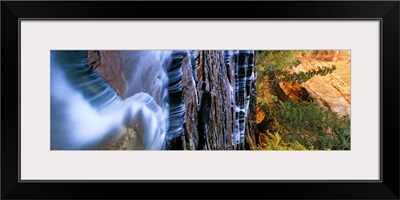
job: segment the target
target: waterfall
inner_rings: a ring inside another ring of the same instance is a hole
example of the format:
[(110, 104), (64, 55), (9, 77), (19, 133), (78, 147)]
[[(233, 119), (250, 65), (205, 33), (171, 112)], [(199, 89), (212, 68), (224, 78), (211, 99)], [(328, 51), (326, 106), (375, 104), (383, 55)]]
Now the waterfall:
[(142, 123), (142, 131), (137, 133), (140, 140), (140, 147), (133, 147), (141, 149), (161, 149), (164, 147), (168, 123), (168, 116), (149, 94), (142, 92), (136, 93), (132, 96), (122, 100), (97, 72), (89, 68), (86, 63), (87, 51), (51, 51), (51, 150), (66, 150), (81, 149), (92, 144), (96, 144), (102, 140), (119, 127), (126, 126), (127, 122), (138, 121)]
[[(195, 50), (153, 51), (119, 51), (121, 63), (122, 78), (124, 85), (118, 94), (96, 70), (90, 68), (87, 63), (88, 51), (58, 51), (52, 50), (51, 55), (51, 150), (120, 149), (116, 147), (102, 146), (104, 144), (123, 135), (132, 134), (126, 137), (126, 141), (135, 141), (128, 144), (128, 149), (139, 149), (160, 150), (166, 148), (167, 142), (184, 135), (186, 123), (186, 112), (187, 106), (184, 101), (186, 84), (182, 86), (183, 75), (183, 62), (189, 62), (191, 80), (186, 79), (185, 84), (189, 82), (194, 87), (193, 103), (198, 104), (194, 109), (203, 114), (199, 119), (204, 126), (204, 135), (211, 134), (218, 134), (211, 125), (219, 122), (209, 122), (213, 117), (215, 107), (225, 112), (221, 106), (229, 107), (232, 114), (228, 119), (221, 117), (227, 126), (232, 126), (232, 133), (226, 131), (225, 127), (221, 128), (225, 131), (221, 137), (224, 141), (232, 134), (231, 143), (234, 149), (244, 149), (246, 124), (254, 75), (254, 51), (246, 50), (226, 50), (218, 52), (220, 63), (227, 68), (219, 72), (212, 62), (198, 62), (203, 64), (201, 72), (196, 60), (199, 52)], [(223, 81), (226, 92), (218, 93), (209, 90), (219, 88), (210, 85), (210, 80), (219, 81), (217, 73), (227, 73)], [(198, 94), (198, 87), (213, 94), (219, 94), (221, 99), (217, 104), (211, 103), (211, 98), (204, 98), (209, 94), (205, 92)], [(227, 142), (218, 145), (214, 148), (221, 148)], [(204, 97), (201, 104), (198, 95)], [(199, 82), (197, 71), (202, 78)], [(215, 138), (217, 143), (220, 138)]]
[(197, 75), (198, 67), (199, 67), (196, 62), (196, 58), (197, 54), (195, 53), (198, 51), (193, 50), (189, 51), (190, 55), (190, 60), (193, 72), (193, 78), (195, 82), (196, 85), (198, 82), (198, 73)]
[(235, 127), (232, 136), (232, 143), (235, 148), (237, 145), (241, 145), (238, 147), (242, 149), (245, 141), (245, 132), (247, 112), (249, 107), (250, 93), (251, 84), (254, 80), (254, 51), (250, 50), (234, 50), (232, 57), (232, 66), (235, 72), (235, 101), (236, 105), (235, 112)]
[(169, 106), (169, 126), (167, 136), (167, 140), (169, 140), (182, 135), (183, 133), (183, 125), (186, 121), (185, 113), (185, 109), (182, 96), (182, 86), (181, 82), (182, 78), (182, 62), (184, 58), (188, 52), (186, 51), (173, 51), (171, 55), (171, 60), (170, 64), (166, 69), (168, 73), (169, 83), (168, 81), (168, 86), (169, 100), (168, 98)]

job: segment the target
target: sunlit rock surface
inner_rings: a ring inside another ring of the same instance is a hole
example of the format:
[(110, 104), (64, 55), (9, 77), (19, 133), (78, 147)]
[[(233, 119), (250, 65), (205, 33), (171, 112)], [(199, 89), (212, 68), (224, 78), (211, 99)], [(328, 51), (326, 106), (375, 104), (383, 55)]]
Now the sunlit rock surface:
[(305, 71), (305, 72), (311, 69), (324, 66), (330, 67), (334, 65), (338, 68), (332, 73), (325, 76), (315, 76), (300, 85), (293, 85), (289, 83), (283, 84), (282, 82), (280, 85), (289, 98), (293, 98), (299, 100), (310, 100), (302, 89), (305, 88), (310, 98), (319, 105), (342, 115), (350, 115), (351, 95), (350, 87), (351, 89), (350, 82), (351, 79), (350, 74), (351, 70), (350, 61), (350, 51), (316, 51), (313, 55), (306, 57), (298, 57), (301, 62), (296, 68), (293, 68), (293, 72)]

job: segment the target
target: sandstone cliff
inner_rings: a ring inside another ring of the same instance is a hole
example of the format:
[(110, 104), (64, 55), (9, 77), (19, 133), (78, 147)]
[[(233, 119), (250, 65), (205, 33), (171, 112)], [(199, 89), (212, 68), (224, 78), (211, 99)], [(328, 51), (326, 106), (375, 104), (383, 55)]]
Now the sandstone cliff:
[(291, 83), (281, 83), (280, 86), (288, 97), (299, 100), (305, 100), (307, 101), (312, 100), (321, 106), (345, 116), (350, 115), (350, 108), (351, 102), (350, 89), (350, 51), (346, 50), (338, 51), (316, 51), (309, 56), (299, 56), (300, 63), (297, 67), (292, 69), (293, 72), (307, 71), (311, 69), (315, 69), (319, 66), (325, 66), (329, 67), (334, 65), (338, 68), (332, 73), (322, 77), (318, 75), (313, 77), (309, 80), (301, 84), (292, 85)]

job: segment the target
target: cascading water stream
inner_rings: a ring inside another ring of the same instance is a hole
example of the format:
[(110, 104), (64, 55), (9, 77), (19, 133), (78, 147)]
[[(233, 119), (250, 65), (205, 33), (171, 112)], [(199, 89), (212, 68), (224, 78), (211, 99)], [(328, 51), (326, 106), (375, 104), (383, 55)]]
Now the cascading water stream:
[(185, 109), (182, 96), (182, 83), (181, 85), (182, 77), (182, 62), (184, 58), (188, 52), (186, 51), (180, 51), (179, 50), (171, 52), (171, 64), (167, 67), (166, 71), (168, 72), (169, 81), (168, 86), (169, 100), (168, 98), (169, 106), (169, 126), (167, 134), (167, 140), (170, 140), (183, 134), (183, 125), (186, 121), (185, 113)]
[(191, 50), (189, 51), (190, 55), (190, 60), (193, 72), (193, 78), (195, 82), (196, 85), (198, 82), (198, 73), (197, 75), (198, 67), (199, 67), (196, 62), (196, 57), (197, 55), (195, 50)]
[(236, 105), (235, 112), (235, 126), (234, 131), (232, 135), (232, 143), (234, 147), (240, 144), (239, 148), (243, 148), (245, 140), (245, 132), (247, 112), (249, 107), (250, 93), (250, 89), (252, 81), (254, 81), (254, 51), (250, 50), (233, 50), (232, 60), (233, 64), (232, 65), (235, 70), (235, 101)]
[[(197, 55), (204, 59), (198, 51), (176, 50), (178, 51), (120, 51), (123, 75), (121, 80), (126, 83), (124, 91), (120, 91), (119, 96), (115, 91), (96, 70), (90, 68), (87, 64), (88, 51), (51, 51), (51, 150), (80, 149), (104, 149), (102, 145), (113, 135), (133, 133), (135, 142), (129, 143), (129, 149), (164, 149), (167, 142), (185, 134), (186, 114), (186, 104), (189, 99), (184, 99), (185, 91), (182, 82), (184, 59), (191, 64), (191, 84), (193, 88), (193, 103), (198, 104), (195, 108), (199, 114), (199, 123), (206, 141), (219, 143), (211, 148), (230, 148), (225, 143), (218, 142), (230, 138), (234, 149), (244, 149), (246, 123), (251, 91), (254, 80), (254, 51), (228, 50), (214, 54), (208, 59), (221, 59), (222, 66), (225, 62), (225, 69), (216, 73), (227, 73), (221, 80), (228, 92), (217, 91), (213, 84), (219, 81), (214, 74), (219, 64), (202, 60), (201, 68), (196, 64)], [(216, 112), (215, 108), (223, 111), (221, 120), (233, 127), (228, 131), (225, 126), (219, 129), (224, 133), (216, 132), (215, 122), (210, 122)], [(197, 87), (204, 91), (198, 95)], [(197, 71), (202, 80), (197, 80)], [(208, 92), (214, 97), (207, 98)], [(230, 112), (225, 115), (227, 106)], [(111, 149), (120, 149), (114, 145)], [(216, 138), (215, 134), (223, 134)], [(185, 84), (189, 83), (187, 78)], [(201, 96), (202, 102), (199, 102)]]
[[(142, 132), (138, 132), (138, 136), (141, 140), (141, 147), (131, 147), (137, 149), (164, 149), (168, 127), (171, 127), (168, 122), (177, 126), (182, 121), (177, 122), (173, 120), (169, 120), (168, 111), (169, 105), (165, 106), (164, 111), (149, 94), (142, 92), (136, 93), (132, 96), (122, 100), (97, 72), (89, 68), (86, 63), (87, 51), (51, 51), (51, 150), (81, 149), (100, 142), (118, 128), (125, 126), (127, 121), (142, 121)], [(173, 55), (171, 67), (169, 64), (165, 64), (175, 78), (180, 76), (176, 66), (179, 65), (179, 59), (183, 56), (180, 52)], [(170, 112), (177, 116), (182, 116), (178, 113), (184, 113), (183, 107), (172, 101)], [(179, 78), (170, 79), (168, 87), (171, 95), (180, 90), (176, 83)], [(167, 85), (161, 90), (167, 92)], [(158, 68), (163, 68), (164, 65)]]

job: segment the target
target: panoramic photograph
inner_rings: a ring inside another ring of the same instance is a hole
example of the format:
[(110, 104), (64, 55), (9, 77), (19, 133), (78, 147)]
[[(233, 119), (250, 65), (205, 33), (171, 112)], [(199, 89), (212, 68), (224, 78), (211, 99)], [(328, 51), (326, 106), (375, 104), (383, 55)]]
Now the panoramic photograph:
[(327, 50), (320, 50), (76, 50), (52, 50), (50, 61), (50, 111), (50, 150), (161, 150), (165, 151), (178, 150), (248, 150), (258, 151), (279, 150), (351, 150), (350, 128), (351, 114), (350, 82), (351, 78), (351, 50)]

